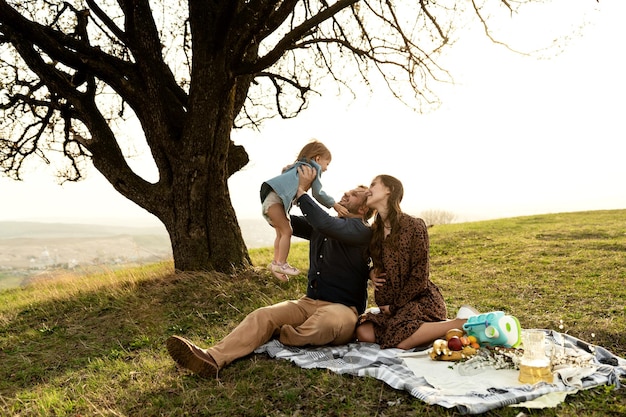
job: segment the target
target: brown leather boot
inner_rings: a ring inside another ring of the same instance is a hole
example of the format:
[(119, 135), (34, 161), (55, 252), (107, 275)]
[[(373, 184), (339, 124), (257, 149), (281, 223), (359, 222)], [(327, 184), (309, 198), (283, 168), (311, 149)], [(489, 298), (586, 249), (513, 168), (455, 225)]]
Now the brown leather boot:
[(204, 350), (198, 347), (189, 341), (179, 336), (172, 336), (165, 342), (170, 355), (178, 365), (191, 371), (204, 378), (218, 378), (219, 368), (214, 359)]

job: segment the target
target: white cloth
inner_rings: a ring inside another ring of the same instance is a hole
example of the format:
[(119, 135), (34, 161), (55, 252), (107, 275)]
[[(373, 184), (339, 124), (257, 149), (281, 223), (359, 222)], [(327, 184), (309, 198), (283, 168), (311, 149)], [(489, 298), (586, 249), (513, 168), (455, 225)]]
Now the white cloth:
[(519, 371), (511, 369), (485, 369), (481, 372), (474, 375), (461, 375), (458, 370), (459, 362), (441, 361), (434, 361), (428, 356), (416, 357), (404, 357), (404, 362), (413, 373), (419, 377), (424, 377), (426, 381), (443, 395), (465, 395), (471, 393), (485, 393), (490, 389), (494, 387), (518, 387), (524, 385), (518, 381)]
[[(471, 395), (490, 395), (495, 387), (521, 387), (526, 385), (518, 381), (519, 371), (511, 369), (497, 369), (489, 368), (480, 370), (480, 372), (473, 375), (461, 375), (458, 370), (458, 362), (434, 361), (422, 354), (417, 355), (402, 355), (404, 361), (407, 366), (416, 376), (424, 378), (441, 395), (463, 397)], [(568, 395), (574, 392), (560, 392), (556, 391), (539, 397), (533, 400), (523, 402), (513, 405), (528, 408), (552, 408), (562, 403)]]

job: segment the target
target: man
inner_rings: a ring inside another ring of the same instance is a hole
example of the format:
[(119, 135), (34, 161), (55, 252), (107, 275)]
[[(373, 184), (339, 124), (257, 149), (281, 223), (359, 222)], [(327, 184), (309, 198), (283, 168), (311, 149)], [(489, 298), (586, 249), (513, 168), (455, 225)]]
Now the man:
[(293, 235), (310, 240), (310, 247), (307, 295), (297, 300), (287, 301), (253, 311), (229, 334), (212, 348), (204, 349), (179, 336), (171, 336), (166, 343), (168, 352), (179, 365), (205, 378), (217, 378), (219, 370), (239, 358), (246, 356), (276, 335), (281, 343), (293, 346), (343, 344), (353, 341), (358, 317), (365, 310), (367, 299), (367, 283), (369, 271), (366, 254), (371, 236), (371, 231), (366, 221), (371, 217), (371, 211), (366, 205), (366, 186), (360, 186), (344, 194), (339, 204), (348, 209), (349, 214), (342, 218), (332, 217), (317, 204), (307, 193), (315, 176), (315, 169), (304, 166), (299, 169), (299, 183), (296, 200), (304, 216), (291, 216)]

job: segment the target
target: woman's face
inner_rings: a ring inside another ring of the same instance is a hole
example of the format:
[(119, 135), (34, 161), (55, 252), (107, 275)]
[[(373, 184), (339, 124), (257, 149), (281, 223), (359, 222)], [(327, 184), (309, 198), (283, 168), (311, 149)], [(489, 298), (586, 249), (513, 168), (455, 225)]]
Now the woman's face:
[(367, 195), (367, 207), (379, 210), (386, 208), (387, 204), (388, 197), (391, 192), (389, 188), (385, 186), (379, 177), (376, 177), (372, 182), (368, 190)]

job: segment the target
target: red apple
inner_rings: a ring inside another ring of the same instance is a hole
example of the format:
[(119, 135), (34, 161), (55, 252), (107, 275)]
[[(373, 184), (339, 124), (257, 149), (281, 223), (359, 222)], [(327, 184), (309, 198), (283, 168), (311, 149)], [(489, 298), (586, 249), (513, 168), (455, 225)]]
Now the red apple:
[(448, 348), (453, 351), (459, 351), (463, 349), (463, 345), (459, 337), (457, 336), (452, 336), (448, 341)]

